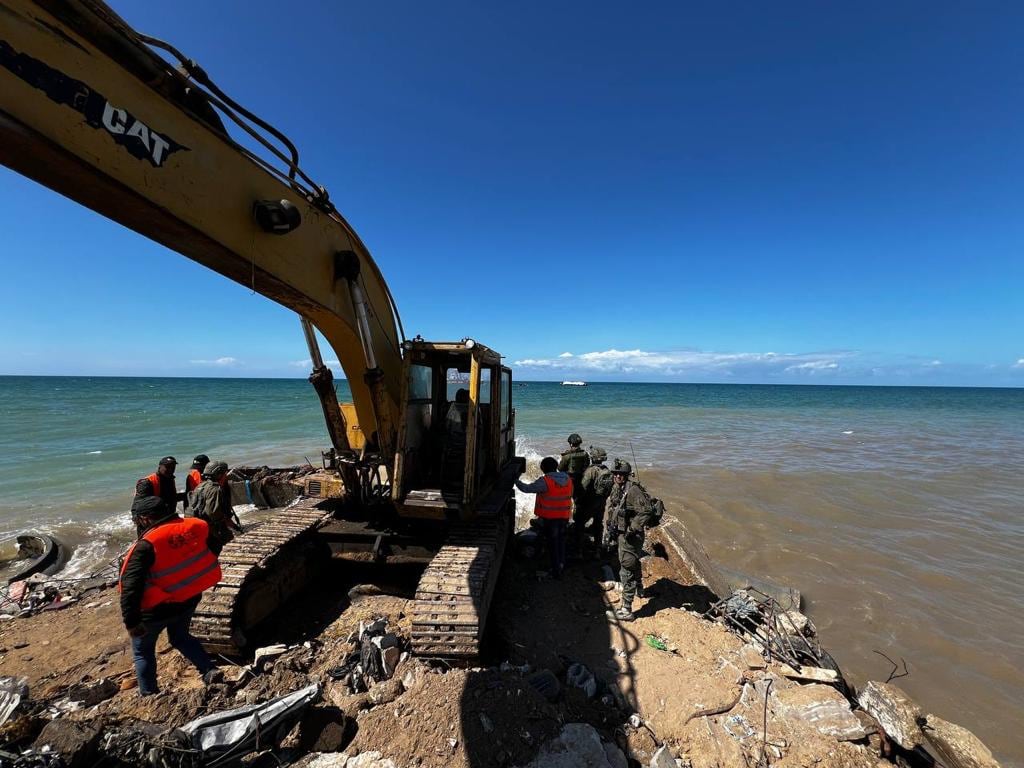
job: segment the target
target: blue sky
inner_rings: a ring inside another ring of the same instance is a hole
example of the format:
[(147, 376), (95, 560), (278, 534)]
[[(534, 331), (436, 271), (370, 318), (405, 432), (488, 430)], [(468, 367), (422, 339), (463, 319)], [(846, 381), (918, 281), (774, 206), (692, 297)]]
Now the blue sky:
[[(373, 252), (396, 296), (407, 332), (438, 339), (472, 336), (503, 352), (523, 379), (1007, 385), (1024, 386), (1024, 195), (1024, 88), (1024, 5), (1007, 3), (791, 3), (511, 4), (390, 2), (369, 4), (177, 3), (172, 15), (160, 4), (113, 0), (113, 7), (140, 31), (168, 40), (202, 64), (224, 90), (294, 138), (309, 172), (323, 184)], [(0, 284), (0, 374), (298, 376), (308, 373), (298, 320), (284, 308), (1, 168), (4, 279)]]

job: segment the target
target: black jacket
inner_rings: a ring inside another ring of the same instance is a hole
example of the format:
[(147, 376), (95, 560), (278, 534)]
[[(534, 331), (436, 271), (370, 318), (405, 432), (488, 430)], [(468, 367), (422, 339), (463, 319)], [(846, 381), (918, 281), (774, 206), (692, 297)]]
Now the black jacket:
[[(195, 607), (201, 599), (201, 594), (182, 602), (172, 602), (162, 603), (146, 611), (142, 610), (141, 605), (149, 572), (155, 562), (155, 552), (152, 544), (140, 537), (122, 571), (120, 601), (122, 616), (126, 628), (130, 629), (150, 621), (157, 621), (172, 618)], [(167, 523), (180, 522), (182, 518), (174, 515), (146, 529), (148, 531)], [(208, 538), (208, 546), (213, 543)]]
[[(160, 481), (160, 496), (164, 501), (168, 511), (175, 512), (178, 501), (185, 502), (185, 493), (177, 491), (173, 475), (168, 477), (161, 476)], [(136, 496), (149, 496), (153, 495), (153, 483), (146, 477), (137, 481), (136, 488)]]

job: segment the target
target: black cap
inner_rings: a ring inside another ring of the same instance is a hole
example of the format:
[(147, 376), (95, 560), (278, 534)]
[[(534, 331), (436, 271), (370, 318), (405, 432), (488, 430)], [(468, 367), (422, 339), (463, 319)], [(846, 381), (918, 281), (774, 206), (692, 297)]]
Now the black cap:
[(160, 519), (171, 514), (166, 505), (160, 497), (152, 496), (136, 497), (133, 502), (131, 508), (131, 515), (133, 520), (137, 520), (141, 517), (153, 519)]
[(208, 464), (210, 460), (208, 456), (204, 454), (199, 454), (194, 457), (193, 461), (193, 465), (204, 465)]
[(159, 461), (159, 465), (177, 465), (176, 459), (172, 456), (166, 456)]

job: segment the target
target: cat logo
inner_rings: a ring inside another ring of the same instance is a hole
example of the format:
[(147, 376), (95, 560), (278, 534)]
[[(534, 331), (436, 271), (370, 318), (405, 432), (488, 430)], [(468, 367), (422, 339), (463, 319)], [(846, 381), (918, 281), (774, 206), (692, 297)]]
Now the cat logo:
[(102, 125), (114, 138), (116, 142), (122, 145), (135, 156), (149, 160), (156, 167), (161, 167), (169, 151), (175, 151), (181, 147), (163, 136), (132, 115), (127, 110), (115, 107), (108, 102), (103, 105)]
[(73, 78), (41, 61), (15, 49), (6, 40), (0, 40), (0, 65), (54, 102), (69, 108), (83, 117), (85, 124), (94, 129), (104, 129), (114, 141), (138, 159), (147, 161), (155, 167), (161, 167), (169, 156), (178, 151), (188, 151), (188, 148), (176, 142), (164, 133), (158, 132), (125, 109), (113, 105), (106, 97), (84, 82)]

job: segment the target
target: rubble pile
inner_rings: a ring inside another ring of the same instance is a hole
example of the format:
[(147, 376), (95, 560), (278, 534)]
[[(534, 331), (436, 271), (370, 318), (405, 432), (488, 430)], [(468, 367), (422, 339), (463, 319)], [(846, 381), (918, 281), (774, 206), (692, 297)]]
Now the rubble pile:
[(361, 587), (310, 596), (278, 630), (279, 643), (258, 648), (244, 664), (222, 659), (220, 674), (204, 682), (164, 641), (158, 648), (162, 694), (139, 698), (113, 591), (97, 592), (62, 612), (41, 612), (0, 623), (0, 764), (31, 768), (147, 765), (165, 768), (284, 765), (325, 768), (502, 768), (506, 766), (616, 768), (727, 768), (820, 766), (842, 768), (924, 768), (932, 756), (950, 768), (997, 768), (994, 758), (969, 732), (923, 712), (890, 683), (868, 683), (856, 694), (822, 654), (811, 623), (793, 606), (774, 605), (749, 591), (721, 601), (652, 536), (651, 555), (644, 558), (644, 595), (635, 602), (636, 622), (620, 623), (612, 613), (622, 593), (599, 563), (579, 563), (561, 581), (539, 580), (529, 559), (507, 562), (497, 593), (485, 657), (468, 669), (410, 655), (409, 595)]

